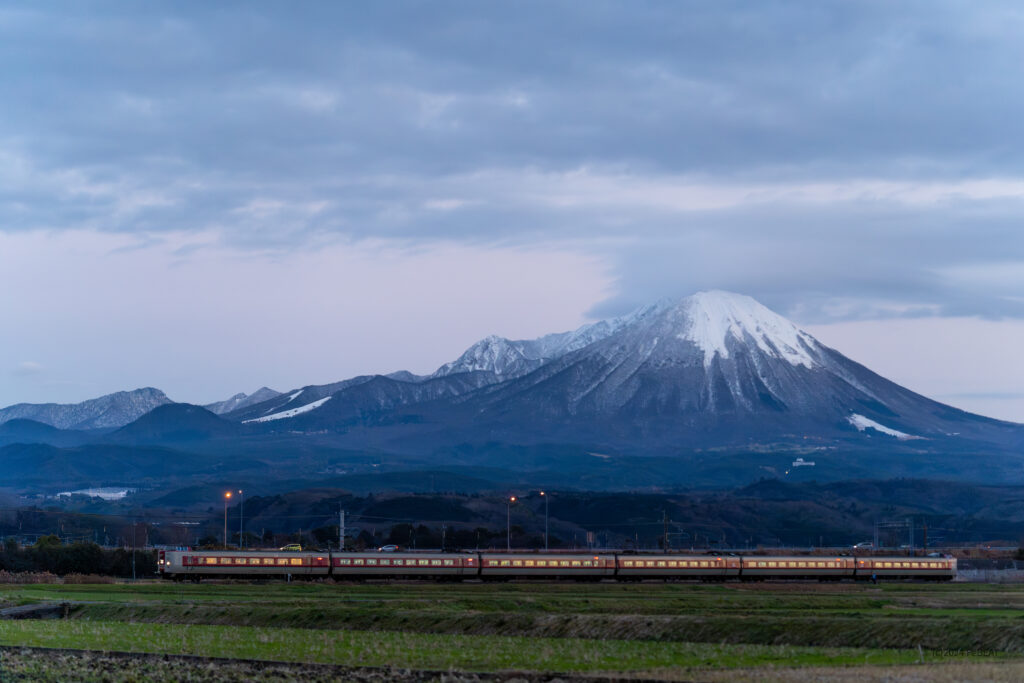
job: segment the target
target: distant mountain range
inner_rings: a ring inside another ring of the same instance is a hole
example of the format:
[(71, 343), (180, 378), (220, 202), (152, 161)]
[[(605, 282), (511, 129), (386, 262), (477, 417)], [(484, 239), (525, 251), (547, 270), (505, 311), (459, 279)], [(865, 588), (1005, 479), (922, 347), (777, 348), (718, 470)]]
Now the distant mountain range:
[(75, 404), (36, 404), (20, 403), (0, 409), (0, 424), (17, 419), (31, 420), (62, 429), (81, 430), (118, 428), (139, 418), (159, 406), (173, 402), (163, 392), (154, 388), (148, 387), (131, 391), (121, 391)]
[(1024, 426), (982, 417), (927, 399), (880, 376), (825, 345), (749, 297), (713, 290), (679, 300), (663, 300), (626, 316), (529, 341), (487, 337), (429, 376), (405, 372), (361, 377), (279, 393), (266, 388), (203, 407), (174, 404), (155, 388), (124, 392), (74, 406), (13, 406), (0, 411), (0, 422), (23, 417), (64, 429), (120, 428), (92, 442), (182, 449), (219, 456), (219, 471), (232, 467), (227, 454), (244, 454), (272, 468), (293, 462), (292, 473), (338, 471), (357, 461), (363, 467), (459, 466), (585, 474), (590, 469), (613, 481), (614, 463), (645, 481), (743, 482), (762, 475), (781, 475), (797, 453), (816, 463), (813, 475), (829, 480), (848, 476), (932, 476), (989, 478), (1022, 477)]

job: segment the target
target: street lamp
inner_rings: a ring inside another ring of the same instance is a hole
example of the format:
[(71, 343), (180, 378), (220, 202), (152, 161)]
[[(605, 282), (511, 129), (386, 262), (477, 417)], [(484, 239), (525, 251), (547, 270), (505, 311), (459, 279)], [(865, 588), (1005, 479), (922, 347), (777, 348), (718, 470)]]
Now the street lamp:
[(539, 495), (544, 498), (545, 506), (545, 532), (544, 536), (545, 542), (545, 548), (546, 552), (549, 548), (548, 515), (548, 497), (545, 491), (540, 491)]
[(244, 548), (243, 526), (244, 510), (244, 499), (243, 490), (239, 489), (238, 493), (240, 497), (240, 502), (239, 543), (240, 548)]
[(224, 545), (226, 549), (228, 545), (227, 540), (227, 508), (228, 502), (232, 495), (230, 491), (224, 493)]
[(516, 501), (516, 496), (511, 496), (507, 502), (507, 551), (511, 551), (510, 532), (510, 512), (511, 504)]

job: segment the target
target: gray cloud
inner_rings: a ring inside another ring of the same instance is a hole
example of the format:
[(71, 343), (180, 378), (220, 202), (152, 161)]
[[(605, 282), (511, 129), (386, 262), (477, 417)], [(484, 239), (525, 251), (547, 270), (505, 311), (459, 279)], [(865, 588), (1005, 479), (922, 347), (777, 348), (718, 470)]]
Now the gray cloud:
[(313, 249), (332, 240), (373, 237), (425, 244), (441, 241), (519, 245), (559, 240), (602, 257), (614, 267), (620, 292), (593, 313), (616, 313), (667, 294), (718, 286), (747, 292), (804, 321), (918, 315), (1024, 316), (1024, 283), (1012, 276), (1024, 256), (1019, 220), (1024, 170), (1019, 152), (1024, 93), (1018, 84), (1024, 14), (1016, 3), (689, 3), (409, 3), (363, 6), (323, 3), (285, 7), (269, 3), (98, 3), (0, 10), (0, 94), (6, 112), (0, 125), (0, 230), (89, 229), (150, 234), (171, 231), (219, 231), (233, 246), (255, 249)]

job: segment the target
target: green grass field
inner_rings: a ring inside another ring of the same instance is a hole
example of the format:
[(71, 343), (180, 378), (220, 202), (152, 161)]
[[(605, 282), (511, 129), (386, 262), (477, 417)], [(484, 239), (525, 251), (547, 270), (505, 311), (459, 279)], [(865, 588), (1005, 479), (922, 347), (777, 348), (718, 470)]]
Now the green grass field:
[(145, 582), (136, 584), (0, 586), (0, 603), (73, 602), (70, 620), (0, 622), (0, 645), (197, 655), (249, 660), (471, 672), (529, 671), (573, 674), (624, 673), (669, 679), (693, 671), (744, 673), (802, 667), (809, 672), (825, 667), (860, 667), (864, 672), (928, 666), (942, 672), (952, 665), (996, 667), (995, 672), (1020, 672), (1024, 659), (1024, 586), (889, 584), (875, 586), (836, 584), (691, 585), (687, 584), (284, 584), (206, 583), (198, 585)]

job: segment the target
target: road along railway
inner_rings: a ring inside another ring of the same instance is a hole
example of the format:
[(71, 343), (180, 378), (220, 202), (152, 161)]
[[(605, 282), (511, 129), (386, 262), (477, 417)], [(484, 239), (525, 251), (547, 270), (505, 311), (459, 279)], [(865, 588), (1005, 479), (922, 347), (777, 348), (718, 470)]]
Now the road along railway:
[(732, 581), (788, 580), (921, 580), (948, 581), (956, 578), (957, 560), (951, 557), (782, 556), (750, 555), (690, 555), (670, 553), (649, 554), (614, 552), (579, 553), (399, 552), (344, 552), (292, 551), (159, 550), (158, 571), (166, 579), (199, 581), (203, 578), (333, 578), (337, 580), (393, 579), (448, 580), (516, 580), (523, 579), (593, 581), (607, 580), (628, 581), (651, 580)]

